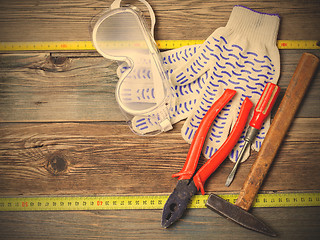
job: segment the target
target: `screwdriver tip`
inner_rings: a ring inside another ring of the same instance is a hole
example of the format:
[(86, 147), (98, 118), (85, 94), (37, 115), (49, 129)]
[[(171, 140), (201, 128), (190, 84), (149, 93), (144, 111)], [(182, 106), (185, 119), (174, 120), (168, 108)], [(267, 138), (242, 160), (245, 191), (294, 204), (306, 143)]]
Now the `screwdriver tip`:
[(229, 187), (230, 186), (232, 181), (233, 181), (233, 178), (228, 177), (226, 181), (225, 186)]

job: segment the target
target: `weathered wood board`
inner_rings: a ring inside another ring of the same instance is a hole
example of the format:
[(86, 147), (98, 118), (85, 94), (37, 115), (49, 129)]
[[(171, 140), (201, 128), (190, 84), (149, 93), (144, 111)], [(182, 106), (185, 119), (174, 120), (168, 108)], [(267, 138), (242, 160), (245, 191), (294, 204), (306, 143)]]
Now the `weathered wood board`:
[[(226, 25), (232, 9), (234, 5), (242, 5), (253, 9), (257, 11), (273, 14), (279, 14), (281, 18), (281, 23), (279, 35), (279, 39), (313, 39), (320, 39), (320, 29), (319, 22), (320, 14), (318, 10), (320, 4), (318, 0), (299, 1), (297, 0), (270, 0), (258, 1), (254, 0), (238, 1), (229, 0), (219, 1), (211, 1), (189, 0), (180, 1), (160, 0), (148, 0), (155, 12), (157, 19), (155, 39), (205, 39), (216, 29)], [(93, 17), (97, 15), (112, 3), (112, 0), (105, 0), (101, 1), (91, 0), (78, 0), (74, 1), (62, 0), (58, 2), (29, 0), (21, 1), (1, 1), (0, 14), (0, 41), (47, 41), (58, 40), (62, 41), (71, 40), (91, 40), (90, 27)], [(146, 11), (146, 8), (136, 0), (133, 0), (133, 4)], [(130, 3), (128, 0), (124, 3)]]
[[(16, 212), (0, 213), (0, 226), (2, 236), (6, 239), (176, 239), (180, 240), (189, 239), (233, 239), (266, 240), (271, 239), (270, 237), (245, 229), (207, 209), (189, 209), (187, 213), (177, 224), (168, 229), (164, 229), (160, 227), (161, 210), (153, 210), (109, 211), (103, 211), (55, 212)], [(311, 239), (317, 239), (319, 235), (320, 208), (313, 208), (301, 208), (253, 209), (252, 213), (260, 219), (262, 219), (271, 227), (277, 231), (278, 237), (274, 239), (288, 239), (292, 240)]]
[[(131, 132), (119, 110), (114, 95), (117, 80), (116, 71), (118, 64), (105, 59), (94, 52), (17, 52), (0, 54), (0, 196), (77, 195), (113, 195), (170, 194), (177, 181), (170, 176), (182, 169), (190, 145), (183, 141), (180, 132), (183, 121), (175, 125), (172, 131), (148, 138), (139, 137)], [(167, 230), (160, 228), (161, 210), (46, 212), (0, 212), (0, 239), (169, 239), (269, 239), (264, 236), (244, 229), (206, 209), (190, 209), (178, 224)], [(281, 21), (278, 39), (301, 40), (320, 39), (320, 4), (319, 0), (299, 1), (286, 0), (206, 1), (186, 1), (149, 0), (156, 13), (157, 21), (155, 39), (205, 39), (216, 29), (225, 25), (234, 5), (243, 5), (262, 12), (280, 14)], [(81, 0), (72, 1), (12, 0), (0, 2), (0, 41), (45, 41), (90, 40), (92, 19), (113, 1)], [(262, 187), (261, 191), (290, 192), (320, 192), (320, 147), (320, 71), (318, 71)], [(319, 236), (320, 222), (320, 207), (305, 208), (254, 208), (251, 212), (279, 232), (279, 239), (315, 239)], [(227, 192), (238, 193), (257, 153), (253, 152), (249, 160), (242, 164), (232, 185), (228, 189), (224, 184), (233, 164), (227, 159), (208, 180), (205, 187), (207, 192)], [(279, 83), (283, 95), (301, 55), (306, 50), (280, 50), (281, 72)], [(319, 50), (307, 50), (319, 57)], [(199, 166), (204, 165), (205, 159), (200, 158)], [(137, 0), (133, 4), (145, 9)]]
[[(183, 124), (178, 124), (174, 130), (154, 137), (142, 138), (132, 133), (125, 123), (11, 123), (7, 124), (3, 123), (0, 130), (1, 151), (0, 160), (0, 195), (83, 194), (111, 194), (167, 193), (171, 192), (176, 183), (176, 179), (171, 179), (171, 175), (181, 170), (185, 161), (189, 145), (182, 140), (179, 130)], [(307, 190), (320, 189), (320, 165), (317, 160), (320, 153), (318, 146), (320, 125), (318, 119), (310, 118), (297, 118), (279, 152), (265, 184), (261, 190), (275, 191), (288, 190)], [(225, 180), (234, 165), (227, 159), (206, 183), (206, 191), (238, 191), (249, 171), (250, 167), (256, 156), (255, 152), (246, 163), (242, 163), (234, 183), (228, 188), (224, 186)], [(205, 160), (201, 159), (199, 166), (204, 164)]]
[[(47, 53), (33, 53), (29, 54), (5, 54), (0, 56), (0, 82), (1, 86), (0, 97), (0, 122), (44, 122), (71, 121), (125, 121), (115, 99), (115, 90), (118, 79), (116, 73), (118, 64), (100, 57), (72, 57), (72, 53), (61, 55), (54, 57)], [(320, 117), (320, 97), (318, 93), (320, 92), (320, 72), (317, 72), (315, 77), (297, 115), (299, 117)], [(280, 95), (283, 95), (287, 87), (303, 51), (281, 50), (281, 57), (282, 61), (281, 70), (281, 76), (279, 80), (279, 85), (282, 90)], [(310, 52), (320, 56), (318, 49)], [(282, 99), (280, 96), (278, 102)]]

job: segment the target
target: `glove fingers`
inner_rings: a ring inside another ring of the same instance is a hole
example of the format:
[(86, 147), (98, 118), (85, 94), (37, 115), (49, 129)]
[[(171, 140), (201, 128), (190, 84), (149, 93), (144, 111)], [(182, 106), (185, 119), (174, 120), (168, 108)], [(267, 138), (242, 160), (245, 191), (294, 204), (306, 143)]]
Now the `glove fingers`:
[[(254, 150), (258, 152), (260, 150), (261, 146), (269, 128), (270, 124), (270, 114), (265, 120), (261, 128), (254, 141), (252, 142), (251, 147)], [(245, 134), (249, 126), (249, 122), (252, 117), (253, 113), (253, 110), (250, 114), (248, 122), (238, 142), (229, 155), (229, 159), (233, 162), (236, 162), (241, 151), (244, 146), (244, 140)], [(248, 146), (243, 155), (241, 161), (242, 162), (246, 161), (249, 158), (250, 154), (250, 146)], [(253, 102), (257, 102), (259, 100), (254, 99)], [(234, 125), (234, 121), (232, 125)]]
[(230, 114), (231, 109), (231, 105), (229, 102), (224, 108), (218, 115), (214, 121), (209, 131), (208, 132), (204, 147), (202, 150), (203, 155), (207, 158), (210, 158), (221, 146), (225, 141), (227, 138), (230, 131), (230, 129), (231, 125), (234, 120)]
[[(247, 128), (245, 128), (238, 142), (234, 148), (229, 155), (229, 159), (233, 162), (236, 162), (238, 160), (239, 156), (239, 155), (241, 151), (244, 146), (244, 139), (245, 133)], [(245, 151), (242, 156), (241, 162), (243, 162), (249, 158), (250, 154), (250, 147), (247, 147)]]
[[(181, 120), (186, 118), (196, 103), (196, 99), (204, 83), (203, 79), (198, 78), (196, 81), (184, 86), (174, 86), (174, 95), (175, 103), (169, 111), (170, 121), (172, 125)], [(188, 61), (188, 59), (194, 55), (199, 45), (192, 45), (160, 53), (162, 54), (164, 64), (163, 66), (169, 77), (172, 73), (174, 68)], [(156, 130), (160, 127), (157, 125), (157, 121), (154, 116), (136, 116), (131, 120), (131, 125), (134, 132), (142, 135)], [(145, 101), (152, 100), (153, 93), (154, 89), (140, 88), (138, 89), (128, 89), (125, 94), (130, 94), (130, 97), (135, 99), (135, 101)], [(143, 69), (139, 69), (138, 73), (134, 68), (128, 77), (132, 77), (136, 79), (150, 79), (150, 75), (146, 73)], [(120, 64), (117, 70), (117, 74), (119, 78), (129, 68), (126, 62)]]
[[(206, 141), (205, 146), (202, 151), (203, 155), (207, 158), (210, 158), (221, 146), (225, 142), (235, 123), (239, 114), (242, 102), (241, 96), (237, 93), (229, 103), (222, 110), (214, 121), (208, 133)], [(242, 140), (244, 137), (242, 135)], [(234, 156), (231, 157), (234, 158)]]
[[(176, 101), (174, 106), (170, 109), (169, 113), (170, 121), (172, 125), (188, 117), (194, 108), (196, 104), (199, 93), (201, 89), (204, 84), (204, 80), (199, 78), (196, 82), (183, 86), (175, 86), (175, 97)], [(135, 116), (132, 122), (132, 126), (135, 132), (140, 133), (138, 134), (143, 134), (154, 131), (157, 126), (156, 121), (153, 116)]]
[[(253, 103), (255, 107), (262, 93), (264, 88), (264, 84), (256, 84), (254, 88), (247, 88), (244, 92), (242, 89), (238, 89), (238, 93), (237, 96), (239, 99), (238, 106), (238, 110), (234, 114), (238, 115), (240, 111), (241, 105), (244, 100), (246, 96), (249, 96), (252, 103)], [(248, 128), (250, 120), (252, 119), (254, 111), (251, 111), (248, 117), (248, 122), (238, 142), (229, 155), (229, 159), (233, 162), (236, 162), (241, 151), (244, 146), (244, 140), (246, 129)], [(241, 162), (245, 161), (250, 155), (250, 151), (247, 150), (248, 149), (250, 149), (250, 146), (248, 146), (241, 160)], [(235, 123), (235, 120), (232, 124), (231, 128), (233, 128)], [(257, 146), (261, 145), (261, 143), (257, 142)]]
[(153, 132), (159, 130), (158, 121), (156, 121), (151, 117), (149, 117), (137, 116), (132, 119), (132, 124), (131, 126), (133, 131), (136, 133), (143, 135), (147, 133)]
[[(238, 93), (223, 109), (216, 118), (213, 123), (208, 133), (204, 147), (202, 150), (203, 155), (207, 158), (210, 158), (221, 146), (224, 143), (235, 124), (241, 108), (242, 102), (243, 104), (244, 97)], [(229, 159), (234, 162), (236, 161), (244, 144), (244, 139), (247, 126), (246, 126), (241, 135), (237, 143), (234, 148), (229, 155)], [(246, 152), (243, 159), (245, 159), (249, 156), (249, 152)]]
[(175, 70), (173, 72), (171, 76), (171, 80), (174, 85), (184, 85), (194, 81), (209, 70), (210, 66), (212, 62), (212, 56), (210, 56), (210, 52), (214, 51), (210, 48), (210, 43), (208, 40), (202, 44), (197, 50), (196, 54), (190, 59), (188, 61), (185, 65), (181, 66), (180, 66)]
[(270, 118), (271, 120), (270, 114), (265, 120), (260, 130), (251, 146), (252, 149), (258, 152), (259, 151), (267, 133), (269, 129), (270, 125)]
[[(252, 149), (258, 152), (260, 149), (262, 144), (270, 125), (270, 116), (268, 116), (252, 144), (251, 145), (251, 149)], [(247, 124), (238, 142), (234, 148), (229, 155), (229, 159), (233, 162), (236, 162), (238, 159), (239, 155), (241, 151), (244, 146), (244, 141), (245, 133), (248, 128), (249, 124)], [(250, 146), (248, 146), (245, 151), (242, 157), (241, 162), (243, 162), (247, 160), (249, 158), (250, 154)]]
[[(181, 130), (182, 137), (184, 138), (186, 142), (191, 143), (195, 133), (202, 119), (210, 107), (211, 107), (215, 100), (219, 98), (222, 94), (224, 90), (221, 86), (212, 84), (206, 84), (206, 87), (202, 88), (200, 93), (197, 99), (196, 104), (190, 113), (190, 114), (186, 121)], [(206, 80), (203, 81), (206, 82)]]
[(180, 66), (186, 64), (186, 62), (190, 60), (196, 53), (200, 45), (191, 45), (189, 46), (185, 46), (178, 49), (161, 52), (161, 56), (163, 57), (164, 68), (165, 70), (169, 70), (169, 78), (172, 73), (173, 70), (178, 68)]
[(176, 105), (175, 103), (175, 108), (170, 113), (171, 121), (172, 125), (188, 117), (193, 108), (196, 103), (196, 101), (198, 94), (196, 91), (192, 91), (194, 87), (189, 85), (194, 85), (195, 84), (188, 84), (188, 85), (179, 87), (176, 86), (175, 91), (177, 98)]
[(193, 138), (196, 131), (198, 127), (198, 125), (201, 120), (194, 120), (197, 119), (193, 115), (189, 116), (181, 129), (181, 134), (183, 138), (187, 143), (191, 144)]

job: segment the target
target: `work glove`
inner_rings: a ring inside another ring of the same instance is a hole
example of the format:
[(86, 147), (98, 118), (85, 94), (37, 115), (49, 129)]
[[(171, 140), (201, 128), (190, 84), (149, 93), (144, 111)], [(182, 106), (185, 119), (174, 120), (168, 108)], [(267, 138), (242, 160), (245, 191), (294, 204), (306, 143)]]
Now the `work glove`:
[[(276, 42), (280, 19), (278, 15), (272, 15), (256, 12), (250, 9), (240, 6), (235, 6), (225, 27), (218, 28), (197, 50), (195, 54), (184, 64), (177, 67), (170, 76), (173, 85), (178, 86), (187, 86), (197, 81), (200, 77), (205, 84), (201, 89), (200, 93), (195, 105), (189, 113), (189, 115), (181, 131), (183, 138), (190, 144), (200, 123), (205, 114), (210, 107), (222, 94), (226, 88), (237, 90), (237, 94), (219, 114), (208, 133), (203, 149), (203, 153), (206, 158), (210, 158), (224, 142), (236, 121), (242, 102), (246, 96), (256, 105), (265, 86), (268, 82), (277, 83), (280, 71), (280, 60), (278, 48), (276, 46)], [(253, 150), (258, 151), (269, 128), (271, 118), (267, 118), (263, 126), (252, 145)], [(244, 142), (244, 135), (247, 127), (246, 127), (238, 143), (228, 157), (233, 161), (236, 161)], [(246, 152), (242, 159), (243, 161), (247, 159), (250, 153), (248, 147)]]
[[(202, 76), (189, 84), (172, 86), (173, 93), (172, 100), (172, 106), (169, 110), (169, 116), (171, 125), (172, 125), (186, 118), (190, 115), (190, 112), (195, 105), (201, 89), (204, 84), (204, 79)], [(178, 49), (166, 51), (161, 53), (163, 60), (163, 67), (169, 79), (174, 69), (180, 66), (186, 64), (188, 60), (195, 54), (200, 45), (193, 45), (182, 47)], [(152, 114), (144, 117), (138, 116), (133, 118), (131, 126), (132, 126), (134, 132), (138, 134), (143, 135), (154, 132), (158, 127), (158, 122)], [(131, 98), (137, 101), (148, 101), (152, 102), (154, 97), (153, 90), (147, 89), (137, 89), (131, 92)], [(140, 68), (135, 72), (131, 72), (129, 77), (137, 79), (150, 79), (150, 74), (147, 69)], [(122, 63), (117, 70), (118, 77), (120, 78), (121, 74), (127, 70), (129, 66), (125, 63)]]

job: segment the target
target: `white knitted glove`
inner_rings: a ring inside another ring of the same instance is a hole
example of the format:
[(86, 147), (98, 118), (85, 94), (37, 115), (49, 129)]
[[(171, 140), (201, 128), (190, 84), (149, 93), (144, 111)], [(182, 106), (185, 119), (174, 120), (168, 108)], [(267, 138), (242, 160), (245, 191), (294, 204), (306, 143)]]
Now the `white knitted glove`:
[[(203, 154), (207, 158), (211, 157), (218, 148), (223, 144), (234, 124), (237, 118), (242, 102), (245, 97), (249, 97), (252, 102), (256, 104), (267, 82), (277, 83), (280, 71), (280, 60), (278, 48), (276, 46), (276, 41), (280, 20), (278, 15), (270, 15), (256, 12), (241, 6), (235, 6), (226, 27), (219, 28), (205, 41), (193, 56), (186, 64), (178, 66), (171, 75), (171, 80), (174, 85), (180, 85), (184, 86), (192, 83), (201, 77), (205, 83), (198, 99), (181, 131), (183, 138), (190, 144), (203, 117), (212, 104), (219, 98), (226, 88), (235, 89), (237, 93), (230, 103), (225, 107), (215, 120), (211, 129), (208, 134), (203, 150)], [(254, 150), (259, 150), (266, 133), (269, 129), (270, 119), (268, 118), (265, 122), (256, 139), (252, 146)], [(237, 145), (233, 150), (229, 157), (232, 161), (236, 161), (244, 142), (244, 132)], [(244, 161), (249, 155), (249, 148), (243, 158)]]
[[(185, 85), (173, 86), (174, 93), (173, 98), (174, 103), (172, 108), (170, 109), (169, 113), (171, 125), (175, 124), (181, 120), (186, 119), (190, 114), (190, 112), (195, 105), (201, 89), (204, 84), (202, 76), (193, 82)], [(192, 45), (173, 50), (162, 52), (161, 55), (163, 57), (164, 69), (168, 75), (170, 77), (174, 69), (181, 65), (185, 64), (196, 52), (200, 45)], [(158, 121), (156, 121), (155, 116), (150, 115), (147, 117), (134, 117), (132, 121), (132, 127), (135, 132), (142, 135), (155, 131), (157, 128)], [(132, 89), (130, 96), (137, 101), (153, 101), (154, 97), (153, 93), (154, 89)], [(146, 69), (140, 68), (138, 72), (133, 72), (127, 77), (135, 78), (134, 80), (150, 78), (150, 73)], [(124, 63), (118, 67), (117, 72), (118, 78), (129, 67)]]

